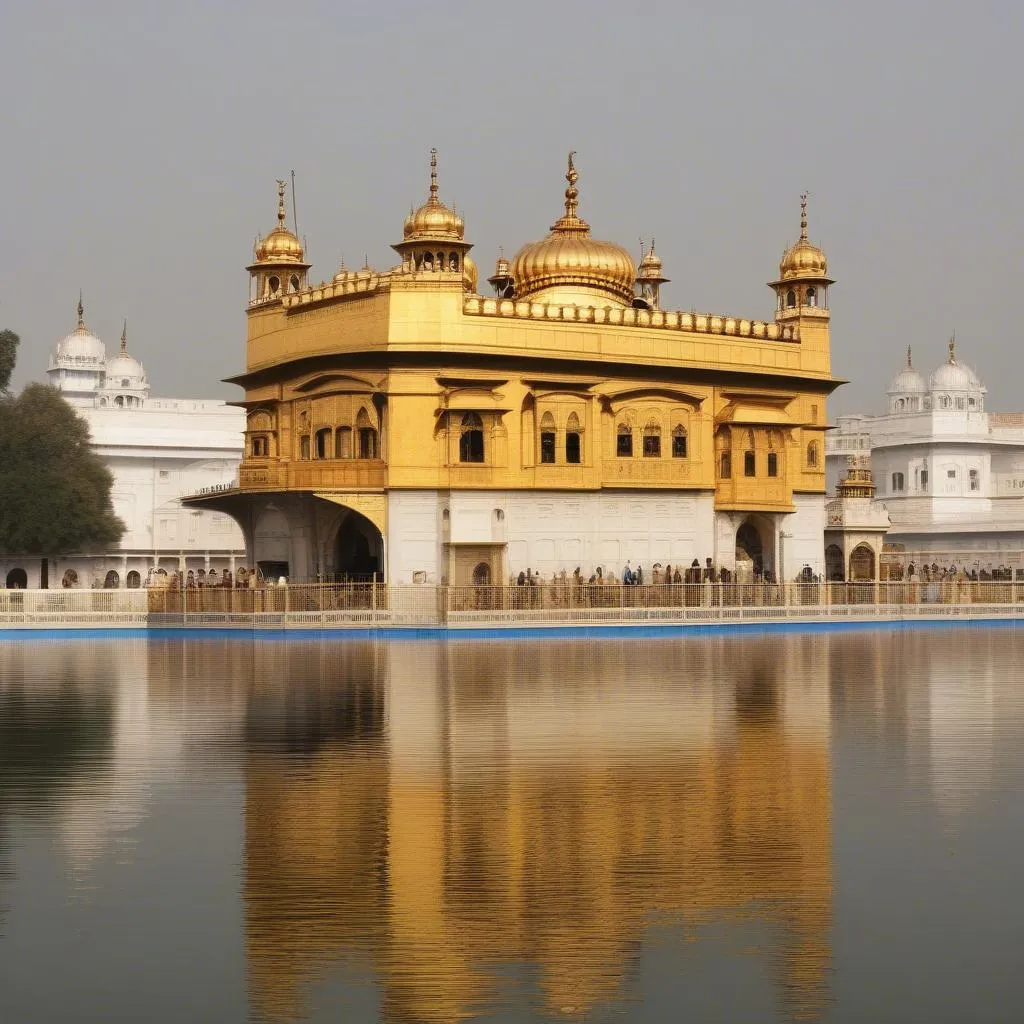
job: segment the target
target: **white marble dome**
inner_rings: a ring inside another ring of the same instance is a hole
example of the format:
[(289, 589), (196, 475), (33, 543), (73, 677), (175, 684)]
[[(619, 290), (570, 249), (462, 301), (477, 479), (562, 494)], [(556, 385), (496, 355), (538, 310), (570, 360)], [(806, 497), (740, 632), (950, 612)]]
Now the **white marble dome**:
[(948, 361), (942, 365), (931, 375), (930, 382), (931, 391), (977, 391), (980, 387), (980, 382), (972, 370), (967, 366), (954, 361)]
[(146, 387), (147, 383), (145, 371), (141, 363), (126, 352), (122, 351), (107, 360), (105, 366), (105, 389), (119, 390), (125, 388), (133, 390)]
[(102, 341), (82, 324), (74, 331), (63, 338), (57, 345), (55, 356), (57, 361), (68, 361), (78, 363), (103, 363), (106, 357), (105, 347)]
[(917, 370), (908, 365), (897, 374), (891, 381), (888, 388), (889, 394), (927, 394), (928, 388), (925, 380)]

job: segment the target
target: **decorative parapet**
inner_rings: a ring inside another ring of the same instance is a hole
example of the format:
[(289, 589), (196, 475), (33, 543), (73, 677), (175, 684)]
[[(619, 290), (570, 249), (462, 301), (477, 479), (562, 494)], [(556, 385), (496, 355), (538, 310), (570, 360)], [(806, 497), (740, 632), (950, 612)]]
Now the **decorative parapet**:
[(487, 298), (469, 296), (464, 299), (463, 310), (466, 315), (581, 323), (677, 330), (697, 333), (725, 335), (766, 340), (794, 342), (798, 340), (797, 326), (700, 313), (611, 307), (597, 307), (540, 303), (527, 300)]
[(277, 296), (262, 297), (250, 300), (249, 308), (280, 303), (286, 310), (318, 303), (324, 301), (375, 292), (389, 283), (390, 274), (373, 271), (355, 271), (342, 278), (329, 283), (323, 281), (318, 285), (310, 286), (301, 291)]

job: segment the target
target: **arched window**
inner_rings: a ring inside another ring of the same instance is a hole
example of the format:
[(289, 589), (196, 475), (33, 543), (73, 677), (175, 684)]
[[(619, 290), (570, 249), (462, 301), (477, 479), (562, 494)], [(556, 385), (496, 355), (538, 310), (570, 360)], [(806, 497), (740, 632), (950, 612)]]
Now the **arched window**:
[(721, 451), (719, 461), (719, 474), (722, 479), (727, 479), (731, 478), (731, 452), (727, 451)]
[(458, 272), (459, 268), (459, 260), (458, 255), (453, 253), (449, 257), (449, 270), (452, 272)]
[(892, 493), (903, 492), (904, 490), (904, 474), (901, 472), (893, 472), (891, 476)]
[(270, 295), (277, 295), (280, 290), (280, 279), (276, 276), (271, 276), (268, 280), (268, 287)]
[(251, 437), (250, 446), (251, 457), (260, 458), (266, 457), (269, 453), (268, 448), (268, 438), (264, 435), (255, 435)]
[(300, 437), (300, 460), (309, 460), (310, 456), (310, 439), (309, 435), (304, 435)]
[(320, 428), (315, 435), (315, 457), (318, 459), (326, 459), (330, 457), (332, 447), (331, 444), (331, 428)]
[(630, 458), (633, 454), (633, 434), (631, 424), (626, 421), (619, 423), (617, 430), (616, 452), (617, 457)]
[(817, 304), (817, 299), (816, 290), (813, 286), (807, 288), (806, 295), (806, 304), (814, 308)]
[(111, 569), (106, 574), (104, 582), (104, 589), (118, 589), (120, 585), (120, 579), (119, 575), (116, 571)]
[(462, 417), (460, 432), (459, 459), (463, 463), (483, 463), (485, 455), (483, 425), (481, 418), (477, 413), (469, 412)]
[(489, 563), (481, 562), (474, 567), (472, 575), (473, 584), (476, 586), (483, 586), (490, 585), (491, 581), (491, 571)]
[(901, 411), (904, 409), (905, 403), (904, 399), (901, 398), (896, 400), (895, 407), (897, 411)]
[(299, 290), (300, 286), (300, 278), (296, 275), (292, 275), (290, 279), (290, 285), (291, 291), (295, 292)]
[(744, 476), (749, 477), (755, 476), (756, 468), (756, 463), (755, 452), (751, 449), (744, 450)]
[[(127, 573), (126, 580), (126, 585), (128, 589), (138, 589), (141, 584), (141, 577), (139, 571), (132, 570)], [(202, 569), (199, 573), (203, 573)]]
[(432, 271), (434, 267), (433, 255), (429, 252), (424, 254), (422, 262), (422, 266), (425, 271)]
[(580, 464), (582, 453), (580, 421), (577, 415), (574, 411), (568, 418), (566, 428), (565, 453), (567, 464)]
[(542, 418), (540, 428), (540, 463), (545, 464), (554, 464), (556, 460), (556, 441), (555, 422), (551, 412), (546, 412)]
[(791, 289), (787, 291), (786, 300), (786, 304), (787, 308), (795, 308), (796, 304), (796, 295), (795, 290)]
[(335, 458), (340, 459), (350, 459), (353, 457), (352, 434), (352, 428), (347, 426), (341, 426), (336, 429), (335, 434)]
[(359, 459), (376, 459), (378, 455), (378, 439), (377, 432), (373, 427), (365, 409), (361, 407), (356, 419), (356, 426), (358, 434)]
[(808, 443), (806, 452), (807, 464), (808, 468), (817, 468), (819, 463), (819, 453), (817, 441), (812, 440)]
[(768, 477), (778, 477), (778, 454), (774, 451), (769, 451), (767, 455), (767, 473)]
[(673, 428), (672, 437), (672, 457), (686, 459), (688, 454), (687, 439), (687, 433), (684, 425), (678, 425)]
[(644, 427), (643, 434), (643, 456), (651, 458), (659, 458), (661, 454), (661, 428), (656, 422), (651, 421)]
[(124, 400), (123, 396), (117, 395), (114, 400), (114, 405), (117, 407), (124, 407)]
[(6, 589), (26, 589), (28, 580), (26, 572), (22, 567), (12, 569), (7, 575), (6, 580)]

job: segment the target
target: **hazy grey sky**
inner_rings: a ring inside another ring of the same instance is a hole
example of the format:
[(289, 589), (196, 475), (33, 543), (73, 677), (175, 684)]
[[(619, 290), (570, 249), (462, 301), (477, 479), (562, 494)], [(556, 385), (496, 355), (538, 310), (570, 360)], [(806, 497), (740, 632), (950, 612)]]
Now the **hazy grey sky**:
[(501, 243), (509, 251), (544, 234), (561, 209), (565, 152), (577, 149), (582, 213), (598, 236), (636, 247), (653, 233), (671, 279), (664, 299), (671, 307), (770, 318), (778, 257), (798, 231), (798, 193), (811, 191), (810, 236), (826, 249), (833, 277), (833, 366), (849, 381), (832, 402), (831, 413), (879, 407), (886, 382), (912, 343), (918, 368), (930, 372), (945, 356), (948, 333), (990, 388), (990, 409), (1024, 409), (1018, 351), (1024, 337), (1019, 309), (1024, 169), (1022, 131), (1024, 8), (1013, 2), (775, 3), (535, 3), (264, 3), (41, 2), (0, 4), (0, 72), (3, 205), (0, 209), (0, 323), (23, 336), (17, 383), (42, 376), (50, 347), (73, 326), (78, 289), (84, 289), (88, 324), (112, 347), (128, 317), (130, 350), (144, 362), (156, 394), (239, 396), (219, 379), (243, 369), (246, 274), (253, 238), (275, 223), (275, 179), (297, 170), (299, 218), (316, 280), (332, 277), (340, 261), (390, 266), (408, 206), (426, 197), (428, 148), (440, 148), (441, 197), (460, 206), (484, 277)]

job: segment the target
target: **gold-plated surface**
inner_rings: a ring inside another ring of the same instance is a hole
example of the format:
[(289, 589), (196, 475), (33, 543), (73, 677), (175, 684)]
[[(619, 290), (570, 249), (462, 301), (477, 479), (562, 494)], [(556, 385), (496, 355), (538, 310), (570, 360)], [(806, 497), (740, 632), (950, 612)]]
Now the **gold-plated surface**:
[(800, 236), (797, 242), (786, 251), (780, 263), (780, 280), (787, 281), (808, 278), (826, 278), (828, 272), (827, 261), (824, 251), (810, 242), (808, 236), (807, 207), (807, 193), (802, 193), (801, 198), (801, 219)]
[(544, 297), (556, 302), (560, 291), (572, 296), (594, 293), (596, 306), (603, 296), (603, 304), (613, 303), (628, 305), (632, 302), (637, 271), (631, 256), (624, 246), (591, 238), (589, 224), (577, 215), (579, 192), (576, 185), (579, 176), (570, 152), (566, 177), (568, 184), (565, 194), (565, 213), (551, 226), (551, 233), (542, 240), (524, 245), (513, 259), (511, 270), (518, 298)]
[(462, 240), (464, 236), (464, 220), (451, 209), (440, 201), (439, 196), (437, 165), (437, 149), (431, 149), (431, 181), (427, 201), (407, 217), (404, 226), (404, 237), (406, 241), (435, 241)]
[(285, 194), (286, 184), (284, 180), (277, 179), (279, 200), (277, 218), (279, 224), (255, 246), (255, 263), (291, 263), (302, 264), (304, 257), (303, 247), (294, 233), (287, 228), (285, 223), (286, 219)]

